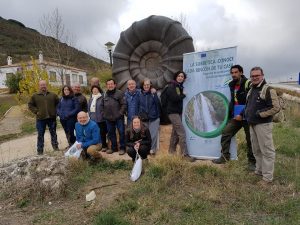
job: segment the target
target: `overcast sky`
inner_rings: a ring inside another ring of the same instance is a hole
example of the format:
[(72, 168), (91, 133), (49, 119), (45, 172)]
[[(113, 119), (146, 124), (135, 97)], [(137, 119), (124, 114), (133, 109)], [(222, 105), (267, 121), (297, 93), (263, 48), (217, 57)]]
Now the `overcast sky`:
[(62, 16), (65, 26), (76, 38), (76, 47), (97, 57), (108, 61), (108, 55), (103, 44), (110, 41), (116, 44), (119, 38), (120, 32), (126, 30), (133, 22), (138, 21), (152, 15), (161, 15), (173, 18), (179, 18), (181, 14), (187, 19), (186, 27), (193, 39), (196, 50), (200, 51), (233, 46), (238, 46), (238, 63), (243, 66), (247, 77), (252, 66), (258, 65), (264, 69), (267, 79), (284, 81), (297, 78), (300, 71), (300, 1), (296, 0), (197, 0), (68, 0), (0, 0), (0, 16), (6, 19), (14, 19), (20, 21), (26, 26), (40, 31), (39, 22), (43, 16), (51, 13), (57, 8)]

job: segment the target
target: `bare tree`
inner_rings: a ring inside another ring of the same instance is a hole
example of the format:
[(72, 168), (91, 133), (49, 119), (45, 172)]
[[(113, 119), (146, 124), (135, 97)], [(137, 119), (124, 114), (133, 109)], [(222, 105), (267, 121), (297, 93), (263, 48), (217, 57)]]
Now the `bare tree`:
[(65, 27), (62, 17), (59, 12), (57, 7), (52, 13), (43, 16), (40, 21), (40, 25), (41, 31), (46, 37), (41, 37), (39, 43), (40, 47), (44, 53), (46, 55), (50, 58), (57, 63), (57, 68), (59, 68), (57, 72), (60, 77), (61, 84), (64, 85), (65, 78), (65, 73), (66, 69), (62, 65), (69, 66), (71, 61), (75, 56), (75, 52), (73, 48), (75, 45), (75, 38)]
[(173, 19), (181, 23), (183, 28), (190, 34), (191, 29), (190, 28), (187, 18), (186, 14), (182, 13), (180, 13), (179, 16), (177, 16), (173, 17)]

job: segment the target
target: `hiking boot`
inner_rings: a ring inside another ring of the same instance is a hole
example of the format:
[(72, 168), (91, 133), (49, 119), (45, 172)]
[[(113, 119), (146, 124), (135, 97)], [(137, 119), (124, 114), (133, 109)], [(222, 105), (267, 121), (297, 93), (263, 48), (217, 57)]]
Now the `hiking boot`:
[(106, 152), (107, 151), (107, 147), (102, 147), (101, 152)]
[(112, 154), (113, 152), (113, 150), (111, 149), (109, 149), (107, 150), (106, 151), (107, 154)]
[(266, 187), (270, 185), (272, 185), (272, 181), (268, 181), (263, 179), (261, 180), (258, 182), (257, 181), (257, 185), (261, 186)]
[(43, 151), (37, 151), (38, 156), (39, 155), (43, 155)]
[(262, 172), (261, 171), (257, 171), (255, 170), (254, 174), (258, 176), (262, 176)]
[(120, 149), (119, 151), (119, 155), (124, 155), (125, 154), (125, 150), (124, 149)]
[(256, 169), (256, 167), (254, 163), (249, 163), (248, 166), (248, 170), (251, 171), (255, 171)]
[(224, 164), (231, 159), (228, 159), (223, 156), (222, 156), (218, 158), (211, 161), (215, 164)]
[(195, 158), (188, 155), (185, 155), (184, 158), (186, 161), (191, 162), (195, 162), (196, 159)]

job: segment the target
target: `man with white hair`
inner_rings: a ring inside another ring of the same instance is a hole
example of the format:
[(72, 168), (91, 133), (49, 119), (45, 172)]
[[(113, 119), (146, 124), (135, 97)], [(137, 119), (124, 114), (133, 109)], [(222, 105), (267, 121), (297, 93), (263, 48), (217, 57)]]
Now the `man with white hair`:
[(138, 115), (139, 111), (139, 97), (141, 93), (140, 89), (137, 89), (136, 86), (136, 81), (134, 80), (128, 80), (127, 83), (127, 89), (124, 95), (127, 107), (127, 125), (128, 127), (131, 123), (133, 116), (134, 116)]

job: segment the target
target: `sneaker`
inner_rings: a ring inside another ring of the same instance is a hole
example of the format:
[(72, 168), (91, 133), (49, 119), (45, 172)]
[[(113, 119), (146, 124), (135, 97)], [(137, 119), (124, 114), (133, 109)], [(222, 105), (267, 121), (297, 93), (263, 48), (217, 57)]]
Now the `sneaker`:
[(124, 155), (125, 154), (125, 150), (121, 149), (119, 151), (119, 155)]
[(196, 159), (195, 158), (188, 155), (185, 155), (184, 158), (186, 160), (189, 162), (195, 162)]
[(111, 149), (109, 149), (107, 150), (106, 151), (107, 154), (112, 154), (113, 152), (113, 150)]
[(59, 150), (58, 146), (54, 147), (53, 148), (54, 151), (59, 151)]
[(107, 151), (107, 147), (102, 147), (101, 152), (106, 152)]
[(228, 161), (230, 160), (228, 159), (227, 159), (223, 156), (222, 156), (218, 158), (211, 161), (215, 164), (224, 164)]
[(155, 155), (155, 152), (152, 148), (150, 151), (150, 155)]

